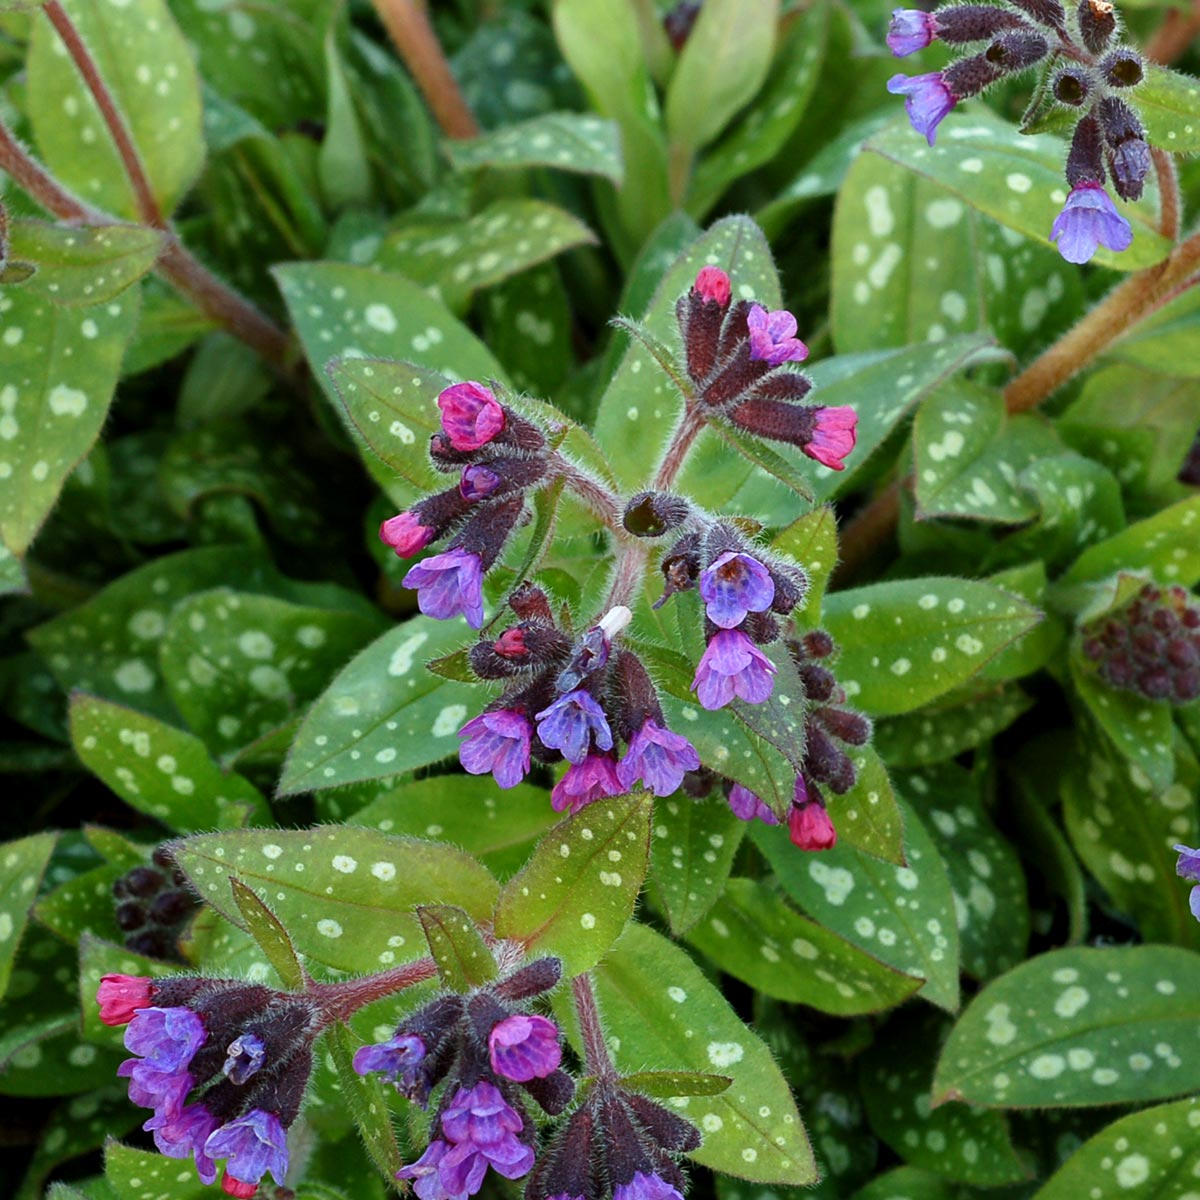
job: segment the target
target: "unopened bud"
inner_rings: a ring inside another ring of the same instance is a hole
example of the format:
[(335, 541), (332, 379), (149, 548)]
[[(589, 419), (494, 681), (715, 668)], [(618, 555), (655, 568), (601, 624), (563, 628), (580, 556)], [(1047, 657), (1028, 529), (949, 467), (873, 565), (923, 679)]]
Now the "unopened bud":
[(1066, 27), (1066, 18), (1065, 11), (1059, 0), (1010, 0), (1013, 4), (1031, 17), (1040, 24), (1062, 32)]
[(983, 4), (968, 4), (938, 9), (935, 18), (937, 36), (942, 41), (952, 45), (968, 44), (990, 39), (1005, 31), (1014, 30), (1029, 30), (1029, 26), (1016, 14), (1005, 8)]
[(1108, 55), (1100, 64), (1100, 69), (1106, 80), (1112, 87), (1134, 87), (1141, 82), (1144, 76), (1144, 70), (1141, 58), (1136, 52), (1126, 47), (1122, 47)]
[(627, 503), (623, 517), (624, 528), (636, 537), (656, 538), (686, 522), (691, 514), (691, 506), (685, 499), (665, 493), (648, 491), (636, 494)]
[(1105, 176), (1103, 161), (1103, 137), (1098, 120), (1093, 112), (1082, 118), (1077, 124), (1074, 132), (1065, 170), (1066, 180), (1073, 188), (1085, 183), (1103, 183)]
[(1091, 89), (1090, 77), (1086, 71), (1078, 67), (1068, 67), (1057, 71), (1052, 84), (1052, 93), (1058, 102), (1074, 107), (1079, 107), (1088, 99)]
[(1116, 29), (1116, 19), (1114, 7), (1110, 0), (1080, 0), (1077, 12), (1080, 30), (1085, 45), (1092, 54), (1099, 54), (1105, 49)]

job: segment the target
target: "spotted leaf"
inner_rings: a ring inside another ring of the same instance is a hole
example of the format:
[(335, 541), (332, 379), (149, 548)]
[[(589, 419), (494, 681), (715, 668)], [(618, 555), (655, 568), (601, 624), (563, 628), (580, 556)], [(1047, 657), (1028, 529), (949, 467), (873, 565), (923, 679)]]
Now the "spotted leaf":
[(915, 709), (972, 677), (1001, 649), (1034, 627), (1040, 617), (1037, 611), (1018, 596), (985, 583), (947, 578), (932, 577), (883, 583), (836, 593), (825, 600), (823, 622), (841, 648), (837, 666), (838, 677), (852, 703), (871, 714), (894, 715)]
[(487, 132), (474, 139), (449, 142), (446, 148), (452, 162), (459, 171), (471, 171), (483, 168), (512, 169), (541, 166), (572, 172), (603, 176), (619, 186), (624, 175), (618, 128), (614, 123), (589, 114), (554, 112)]
[(1130, 946), (1110, 949), (1074, 948), (1042, 954), (993, 981), (972, 1001), (952, 1031), (937, 1066), (933, 1085), (934, 1103), (957, 1098), (982, 1106), (1011, 1108), (1136, 1103), (1166, 1098), (1200, 1088), (1200, 954), (1170, 946)]
[[(155, 1152), (125, 1146), (115, 1141), (109, 1141), (105, 1147), (105, 1168), (104, 1179), (117, 1197), (138, 1195), (139, 1200), (204, 1200), (213, 1193), (200, 1181), (191, 1165), (178, 1163)], [(189, 1169), (185, 1171), (179, 1168), (186, 1165)]]
[(494, 979), (496, 975), (496, 962), (476, 925), (462, 909), (452, 905), (419, 905), (416, 911), (432, 956), (437, 964), (439, 977), (444, 985), (456, 991), (465, 993)]
[(309, 830), (246, 831), (190, 837), (173, 844), (174, 858), (200, 896), (237, 927), (246, 925), (229, 886), (235, 877), (254, 891), (282, 923), (298, 951), (310, 960), (341, 970), (366, 971), (421, 956), (426, 943), (413, 907), (419, 904), (439, 902), (457, 904), (477, 920), (488, 917), (498, 888), (487, 870), (467, 854), (443, 844), (390, 836), (373, 830), (340, 827)]
[(0, 920), (0, 999), (7, 993), (15, 959), (28, 921), (29, 912), (58, 837), (52, 833), (41, 833), (3, 844), (0, 850)]
[(1154, 64), (1147, 64), (1146, 75), (1136, 94), (1138, 111), (1145, 123), (1148, 142), (1174, 154), (1193, 153), (1200, 149), (1200, 87), (1193, 77), (1175, 72)]
[(618, 1069), (642, 1071), (652, 1069), (712, 1072), (733, 1077), (732, 1086), (715, 1096), (676, 1097), (672, 1106), (700, 1129), (704, 1142), (691, 1156), (699, 1164), (748, 1180), (802, 1187), (814, 1181), (818, 1171), (789, 1087), (766, 1045), (742, 1022), (716, 986), (705, 977), (686, 952), (644, 925), (631, 924), (593, 974), (601, 1015), (620, 1038), (612, 1047)]
[(593, 967), (612, 945), (630, 917), (648, 865), (652, 803), (648, 792), (595, 801), (575, 816), (568, 817), (544, 836), (525, 867), (506, 884), (497, 903), (494, 923), (496, 935), (520, 941), (530, 953), (549, 953), (561, 958), (567, 975), (576, 975)]

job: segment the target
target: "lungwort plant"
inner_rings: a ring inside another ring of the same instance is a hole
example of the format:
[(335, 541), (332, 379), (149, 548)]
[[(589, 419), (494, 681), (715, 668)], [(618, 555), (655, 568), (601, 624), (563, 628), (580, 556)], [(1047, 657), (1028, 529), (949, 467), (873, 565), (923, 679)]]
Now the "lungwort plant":
[(429, 6), (412, 0), (18, 0), (0, 9), (0, 761), (9, 800), (0, 863), (0, 1125), (11, 1148), (0, 1189), (15, 1200), (376, 1200), (413, 1191), (420, 1200), (780, 1200), (1195, 1200), (1200, 1186), (1200, 471), (1200, 196), (1196, 13), (1157, 5), (1018, 0), (891, 12), (870, 0), (466, 0)]

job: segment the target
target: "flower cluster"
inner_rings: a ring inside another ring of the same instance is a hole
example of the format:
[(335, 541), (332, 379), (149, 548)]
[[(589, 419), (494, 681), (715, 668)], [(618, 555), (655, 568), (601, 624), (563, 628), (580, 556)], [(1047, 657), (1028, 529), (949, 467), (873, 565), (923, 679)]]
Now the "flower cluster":
[(1118, 252), (1132, 244), (1132, 228), (1105, 190), (1106, 166), (1118, 196), (1127, 201), (1139, 199), (1152, 162), (1142, 123), (1124, 96), (1143, 79), (1144, 69), (1138, 52), (1119, 42), (1117, 16), (1110, 0), (1081, 0), (1071, 15), (1058, 0), (1011, 0), (1008, 5), (954, 4), (929, 12), (895, 9), (886, 41), (893, 54), (902, 57), (923, 49), (936, 39), (954, 47), (985, 46), (977, 52), (959, 58), (944, 70), (912, 77), (897, 74), (888, 83), (889, 92), (903, 95), (912, 126), (933, 145), (938, 125), (959, 101), (979, 94), (999, 80), (1050, 60), (1048, 93), (1062, 110), (1079, 114), (1065, 171), (1071, 190), (1049, 234), (1067, 262), (1087, 263), (1100, 245)]
[(557, 959), (544, 958), (522, 967), (497, 983), (465, 995), (443, 995), (401, 1022), (388, 1042), (361, 1047), (353, 1062), (357, 1073), (380, 1072), (401, 1094), (425, 1106), (434, 1088), (445, 1085), (433, 1117), (430, 1142), (419, 1159), (398, 1171), (398, 1178), (411, 1181), (419, 1200), (461, 1200), (480, 1191), (489, 1168), (508, 1179), (523, 1178), (534, 1167), (536, 1130), (526, 1110), (522, 1092), (552, 1116), (563, 1112), (574, 1095), (574, 1081), (560, 1066), (562, 1054), (557, 1026), (548, 1018), (524, 1010), (530, 1000), (558, 984), (562, 969)]
[(1177, 585), (1164, 589), (1148, 583), (1127, 607), (1096, 620), (1081, 628), (1084, 657), (1096, 664), (1101, 677), (1110, 687), (1137, 692), (1149, 699), (1184, 704), (1200, 697), (1200, 608), (1185, 589)]
[[(509, 687), (479, 715), (461, 728), (460, 760), (470, 774), (492, 773), (501, 788), (513, 787), (528, 773), (532, 757), (546, 763), (567, 760), (569, 767), (551, 793), (555, 810), (576, 812), (598, 798), (625, 793), (640, 781), (657, 795), (669, 795), (680, 787), (684, 774), (699, 767), (699, 757), (689, 741), (668, 729), (657, 694), (643, 663), (634, 652), (613, 645), (631, 618), (630, 609), (619, 605), (576, 640), (557, 627), (548, 597), (541, 589), (527, 582), (511, 594), (508, 604), (519, 620), (494, 639), (483, 639), (470, 650), (470, 665), (482, 680), (505, 680)], [(626, 742), (625, 755), (617, 760), (615, 738)]]
[(142, 1128), (152, 1133), (158, 1150), (169, 1158), (193, 1158), (199, 1178), (208, 1185), (217, 1178), (217, 1160), (226, 1160), (220, 1186), (229, 1195), (248, 1199), (268, 1172), (281, 1185), (288, 1170), (287, 1130), (298, 1115), (312, 1066), (312, 1044), (322, 1025), (322, 1011), (308, 999), (237, 981), (182, 977), (162, 980), (106, 974), (97, 994), (101, 1020), (111, 1026), (126, 1025), (125, 1046), (135, 1056), (122, 1063), (117, 1073), (128, 1079), (131, 1102), (153, 1112)]
[(174, 864), (165, 847), (159, 846), (152, 853), (152, 864), (133, 868), (115, 880), (112, 886), (116, 923), (125, 934), (124, 944), (130, 950), (141, 955), (179, 962), (178, 940), (180, 933), (197, 908), (197, 902), (186, 886), (183, 874)]
[(452, 534), (448, 549), (413, 566), (404, 577), (404, 586), (417, 590), (420, 611), (441, 620), (462, 614), (473, 628), (483, 626), (482, 578), (499, 557), (509, 537), (525, 517), (526, 495), (547, 480), (550, 453), (540, 429), (498, 401), (490, 389), (471, 380), (445, 388), (438, 397), (442, 431), (431, 438), (430, 455), (437, 470), (459, 473), (458, 485), (422, 500), (412, 508), (382, 522), (379, 537), (401, 557), (413, 557), (435, 541)]

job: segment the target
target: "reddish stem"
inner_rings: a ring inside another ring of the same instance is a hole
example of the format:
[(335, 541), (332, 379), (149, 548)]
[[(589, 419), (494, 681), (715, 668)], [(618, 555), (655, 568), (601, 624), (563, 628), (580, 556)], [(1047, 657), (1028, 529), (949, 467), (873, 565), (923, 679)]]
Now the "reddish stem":
[(437, 970), (433, 958), (425, 957), (384, 972), (356, 979), (334, 983), (312, 982), (305, 991), (322, 1006), (326, 1022), (345, 1021), (365, 1005), (392, 995), (433, 977)]
[(615, 1080), (619, 1077), (610, 1055), (606, 1044), (593, 990), (589, 976), (585, 973), (577, 976), (572, 981), (572, 990), (584, 1051), (586, 1070), (601, 1080)]

